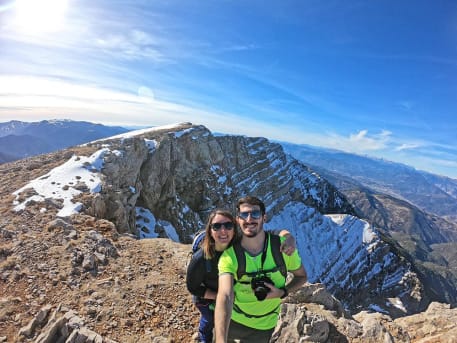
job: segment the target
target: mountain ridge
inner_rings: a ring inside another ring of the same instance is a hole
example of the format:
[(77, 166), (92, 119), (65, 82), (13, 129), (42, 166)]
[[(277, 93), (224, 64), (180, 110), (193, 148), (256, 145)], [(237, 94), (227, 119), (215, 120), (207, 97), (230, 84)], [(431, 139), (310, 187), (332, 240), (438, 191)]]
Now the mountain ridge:
[[(34, 314), (40, 313), (40, 306), (49, 303), (55, 306), (60, 302), (84, 316), (90, 328), (124, 343), (131, 339), (137, 342), (168, 334), (179, 340), (188, 341), (197, 318), (192, 312), (190, 297), (184, 290), (184, 255), (173, 257), (175, 250), (183, 251), (170, 240), (132, 240), (131, 235), (139, 236), (153, 233), (163, 238), (174, 232), (183, 241), (190, 239), (213, 206), (232, 207), (238, 196), (253, 191), (267, 201), (271, 225), (291, 228), (296, 236), (300, 252), (307, 252), (304, 261), (314, 279), (320, 278), (331, 287), (345, 286), (340, 294), (348, 306), (359, 305), (363, 297), (366, 310), (383, 310), (400, 317), (426, 309), (428, 300), (409, 265), (379, 238), (373, 225), (354, 216), (353, 209), (337, 189), (301, 163), (286, 156), (281, 147), (262, 138), (236, 137), (215, 137), (205, 127), (184, 124), (173, 128), (160, 128), (140, 134), (99, 141), (46, 155), (3, 165), (0, 169), (4, 182), (1, 187), (2, 200), (1, 243), (0, 281), (10, 287), (2, 287), (1, 295), (15, 311), (0, 311), (5, 320), (0, 326), (11, 337), (28, 322)], [(82, 204), (80, 212), (67, 217), (56, 217), (65, 203), (57, 196), (40, 197), (33, 180), (49, 180), (49, 187), (80, 191), (72, 200)], [(330, 330), (325, 334), (352, 342), (364, 341), (371, 329), (351, 319), (328, 317)], [(303, 303), (305, 298), (312, 302), (319, 298), (327, 304), (334, 302), (318, 285), (309, 285), (295, 299), (300, 307), (287, 304), (287, 308), (303, 316), (306, 310), (318, 311), (319, 306)], [(54, 178), (53, 172), (71, 161), (76, 168), (78, 160), (82, 163), (75, 177)], [(102, 183), (101, 192), (90, 192), (82, 170), (92, 172), (91, 180), (101, 176)], [(103, 156), (103, 166), (86, 164), (84, 158), (109, 147)], [(392, 330), (384, 330), (382, 338), (370, 336), (373, 342), (385, 342), (384, 335), (397, 338), (399, 328), (394, 325)], [(149, 221), (141, 221), (139, 207), (151, 214)], [(13, 201), (26, 204), (21, 210), (15, 211)], [(311, 318), (322, 318), (315, 322), (324, 325), (323, 315), (313, 314)], [(164, 242), (164, 247), (147, 248), (149, 244)], [(168, 282), (162, 279), (169, 271), (172, 279)], [(17, 297), (32, 299), (25, 305)], [(309, 318), (309, 330), (317, 328)], [(328, 255), (312, 254), (321, 249)], [(179, 261), (166, 265), (167, 258)], [(352, 296), (358, 296), (356, 303), (351, 305)], [(12, 193), (25, 186), (17, 196)], [(331, 305), (327, 315), (334, 316)], [(133, 326), (131, 317), (139, 319)], [(33, 259), (43, 263), (30, 264)]]
[[(101, 190), (95, 197), (88, 197), (75, 207), (93, 215), (113, 222), (120, 232), (134, 233), (137, 237), (151, 232), (183, 242), (190, 242), (195, 229), (203, 226), (204, 218), (212, 208), (221, 207), (234, 208), (237, 198), (246, 194), (255, 194), (263, 199), (267, 205), (269, 220), (267, 224), (276, 227), (285, 225), (295, 236), (311, 281), (325, 280), (326, 286), (339, 296), (339, 290), (344, 289), (342, 295), (347, 301), (346, 306), (351, 309), (361, 305), (368, 307), (373, 303), (396, 316), (400, 315), (394, 307), (384, 306), (388, 298), (405, 295), (412, 291), (418, 281), (409, 281), (395, 289), (390, 287), (414, 274), (408, 262), (392, 253), (388, 245), (381, 241), (374, 228), (354, 216), (353, 208), (336, 188), (297, 160), (287, 157), (279, 144), (270, 143), (264, 138), (255, 138), (239, 136), (214, 136), (203, 126), (184, 123), (173, 127), (157, 128), (130, 133), (86, 144), (86, 148), (102, 149), (92, 155), (103, 156), (103, 174)], [(43, 196), (33, 184), (16, 192), (18, 208), (23, 209), (26, 203)], [(425, 294), (421, 289), (419, 299), (404, 298), (407, 314), (422, 309), (426, 305)], [(372, 279), (397, 280), (373, 291), (370, 298), (364, 285)], [(55, 180), (51, 173), (41, 179), (48, 183), (39, 187), (47, 191), (57, 186), (61, 188), (64, 181)], [(139, 210), (149, 214), (150, 227), (137, 227)], [(83, 180), (80, 172), (79, 180), (65, 179), (66, 187), (73, 188)], [(342, 219), (333, 220), (331, 214), (343, 215)], [(28, 187), (36, 188), (34, 192), (26, 192)], [(361, 239), (369, 230), (368, 239)], [(347, 276), (352, 274), (354, 279), (348, 281)], [(86, 159), (72, 159), (81, 163)], [(59, 194), (57, 187), (51, 194)], [(354, 220), (345, 220), (348, 215)]]

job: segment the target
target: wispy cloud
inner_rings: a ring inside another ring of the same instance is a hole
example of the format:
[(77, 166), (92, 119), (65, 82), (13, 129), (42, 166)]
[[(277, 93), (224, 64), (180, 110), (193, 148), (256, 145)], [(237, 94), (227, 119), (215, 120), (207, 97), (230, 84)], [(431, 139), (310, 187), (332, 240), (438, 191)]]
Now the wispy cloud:
[(350, 146), (355, 150), (360, 150), (364, 151), (371, 150), (379, 150), (385, 148), (391, 134), (391, 132), (383, 130), (378, 134), (368, 135), (368, 130), (362, 130), (357, 133), (349, 135), (349, 139), (347, 141)]
[(399, 151), (410, 150), (418, 148), (422, 146), (422, 145), (414, 143), (405, 144), (407, 143), (403, 144), (395, 148), (395, 151)]
[(355, 133), (352, 133), (346, 136), (334, 133), (330, 133), (326, 135), (322, 135), (321, 139), (319, 139), (318, 145), (355, 153), (366, 153), (374, 151), (386, 149), (390, 142), (392, 133), (384, 130), (378, 133), (370, 134), (368, 130), (361, 130)]
[(146, 59), (150, 61), (161, 62), (169, 60), (160, 50), (157, 46), (157, 44), (151, 35), (145, 32), (137, 30), (132, 30), (126, 34), (110, 34), (104, 37), (96, 38), (94, 47), (108, 53), (121, 59), (134, 60)]

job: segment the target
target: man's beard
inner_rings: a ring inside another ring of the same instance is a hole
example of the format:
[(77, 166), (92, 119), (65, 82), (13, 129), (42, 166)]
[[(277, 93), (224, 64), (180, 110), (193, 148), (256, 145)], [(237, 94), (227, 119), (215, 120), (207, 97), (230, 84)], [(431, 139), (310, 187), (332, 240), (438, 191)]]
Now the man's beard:
[(260, 222), (256, 227), (254, 231), (248, 228), (247, 228), (241, 231), (243, 231), (243, 235), (249, 238), (253, 238), (257, 236), (262, 230), (263, 226)]
[(244, 234), (244, 235), (249, 238), (253, 238), (257, 236), (258, 232), (257, 230), (254, 232), (250, 231), (246, 233), (245, 231)]

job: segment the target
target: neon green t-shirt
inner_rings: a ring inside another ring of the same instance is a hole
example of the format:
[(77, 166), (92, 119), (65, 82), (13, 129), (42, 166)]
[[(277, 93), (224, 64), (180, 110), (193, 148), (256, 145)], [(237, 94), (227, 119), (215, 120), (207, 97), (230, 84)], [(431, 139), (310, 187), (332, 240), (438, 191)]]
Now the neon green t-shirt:
[[(262, 330), (267, 330), (275, 327), (277, 323), (281, 300), (280, 298), (268, 299), (261, 301), (257, 300), (251, 286), (251, 282), (252, 276), (244, 275), (237, 281), (237, 273), (238, 263), (233, 246), (224, 251), (220, 258), (218, 266), (219, 271), (219, 275), (229, 273), (233, 275), (235, 281), (234, 288), (235, 298), (231, 318), (236, 322), (249, 327)], [(251, 273), (260, 271), (262, 262), (262, 253), (254, 257), (245, 251), (246, 263), (246, 273)], [(301, 265), (301, 259), (296, 249), (295, 252), (290, 256), (283, 254), (285, 264), (288, 271), (297, 270)], [(279, 270), (274, 272), (267, 272), (266, 274), (273, 282), (277, 288), (285, 287), (285, 279)], [(264, 272), (276, 268), (269, 241), (267, 254), (263, 268)], [(281, 242), (286, 239), (281, 236)]]

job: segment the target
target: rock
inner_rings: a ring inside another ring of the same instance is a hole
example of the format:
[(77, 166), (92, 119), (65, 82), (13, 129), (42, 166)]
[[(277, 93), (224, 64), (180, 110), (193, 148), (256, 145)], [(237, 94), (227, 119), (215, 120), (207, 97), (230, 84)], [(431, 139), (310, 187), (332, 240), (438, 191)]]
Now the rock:
[(29, 338), (33, 337), (36, 328), (43, 325), (47, 317), (50, 310), (51, 310), (51, 305), (47, 305), (40, 309), (40, 310), (34, 318), (24, 327), (19, 330), (19, 336), (24, 336)]
[(408, 332), (410, 336), (416, 338), (414, 339), (422, 338), (424, 342), (456, 342), (457, 332), (457, 308), (453, 308), (448, 304), (432, 302), (425, 312), (420, 313), (395, 319), (394, 322)]
[(60, 218), (58, 218), (48, 223), (46, 228), (47, 228), (48, 231), (53, 231), (57, 229), (61, 229), (65, 232), (68, 233), (74, 229), (72, 225), (68, 223), (64, 220)]
[(331, 311), (335, 311), (337, 316), (342, 316), (347, 315), (344, 310), (342, 304), (333, 296), (328, 292), (323, 284), (317, 283), (308, 284), (304, 287), (290, 295), (288, 302), (297, 304), (304, 303), (314, 303), (323, 305), (325, 309)]
[(303, 306), (285, 303), (281, 307), (280, 319), (278, 324), (272, 337), (272, 342), (327, 342), (329, 331), (329, 323), (325, 318), (319, 315), (306, 311)]
[(85, 255), (82, 264), (82, 266), (85, 271), (90, 271), (94, 270), (96, 265), (95, 258), (93, 254), (90, 253)]

